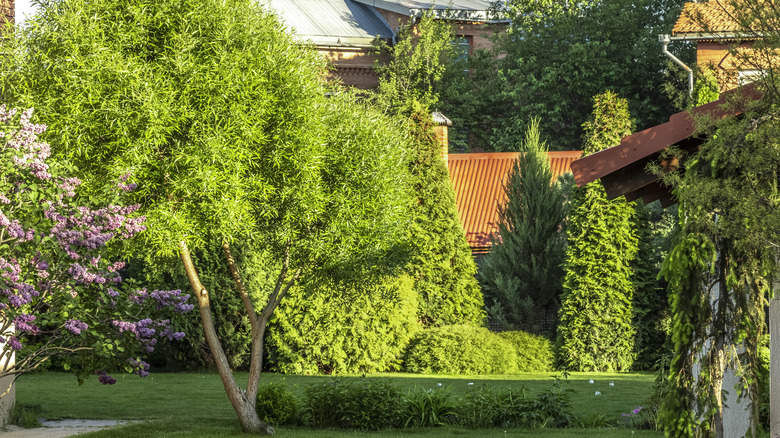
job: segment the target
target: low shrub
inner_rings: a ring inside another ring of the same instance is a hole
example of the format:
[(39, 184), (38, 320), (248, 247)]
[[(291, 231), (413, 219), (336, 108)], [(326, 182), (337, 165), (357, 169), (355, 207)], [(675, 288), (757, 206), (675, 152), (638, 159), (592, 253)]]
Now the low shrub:
[(334, 379), (326, 383), (311, 385), (305, 388), (304, 413), (307, 422), (310, 426), (324, 428), (333, 427), (366, 430), (377, 430), (385, 428), (401, 426), (401, 420), (404, 410), (404, 400), (399, 389), (385, 379), (370, 379), (348, 380)]
[(345, 285), (324, 281), (317, 283), (303, 283), (292, 288), (274, 313), (270, 323), (266, 340), (272, 370), (286, 374), (353, 373), (380, 372), (399, 369), (402, 355), (413, 333), (417, 330), (418, 294), (413, 288), (413, 280), (405, 274), (397, 277), (384, 276), (379, 278), (367, 276), (360, 285), (349, 284)]
[(460, 401), (458, 405), (458, 417), (462, 426), (470, 428), (484, 428), (501, 427), (505, 428), (525, 426), (525, 418), (529, 407), (533, 399), (525, 388), (515, 391), (510, 390), (498, 391), (483, 387), (479, 387), (470, 390)]
[(300, 407), (293, 393), (284, 385), (272, 382), (268, 382), (259, 386), (256, 406), (256, 410), (260, 419), (266, 423), (273, 425), (294, 425), (300, 423)]
[(517, 367), (519, 372), (539, 372), (550, 371), (553, 367), (554, 359), (554, 355), (551, 342), (545, 337), (520, 331), (510, 331), (499, 333), (501, 337), (510, 341), (517, 351)]
[(409, 391), (404, 400), (406, 406), (404, 427), (436, 427), (455, 422), (457, 417), (457, 404), (455, 400), (451, 398), (451, 394), (448, 389), (440, 388), (435, 388), (427, 390), (417, 387)]
[(511, 342), (484, 328), (465, 325), (451, 325), (424, 330), (418, 333), (411, 341), (404, 357), (404, 367), (406, 371), (417, 373), (474, 374), (500, 374), (517, 372), (517, 353)]

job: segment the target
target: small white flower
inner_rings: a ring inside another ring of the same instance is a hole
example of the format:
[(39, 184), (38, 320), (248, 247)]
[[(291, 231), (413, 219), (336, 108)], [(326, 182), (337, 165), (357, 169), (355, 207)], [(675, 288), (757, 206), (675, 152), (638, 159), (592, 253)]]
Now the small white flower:
[(437, 383), (437, 386), (440, 386), (438, 387), (442, 386), (442, 383)]
[(473, 385), (473, 382), (470, 382), (466, 385)]
[(610, 382), (609, 385), (610, 386), (615, 386), (614, 382)]
[(596, 391), (595, 394), (597, 396), (601, 395), (601, 392), (600, 391)]
[(593, 384), (594, 384), (594, 380), (592, 379), (591, 378), (588, 382), (588, 383)]

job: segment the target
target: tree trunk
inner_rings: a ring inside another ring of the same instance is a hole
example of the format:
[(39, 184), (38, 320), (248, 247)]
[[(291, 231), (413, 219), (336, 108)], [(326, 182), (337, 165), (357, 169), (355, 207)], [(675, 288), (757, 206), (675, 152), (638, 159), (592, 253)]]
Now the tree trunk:
[[(254, 397), (250, 400), (246, 393), (237, 384), (230, 368), (229, 363), (216, 333), (210, 309), (210, 303), (208, 293), (201, 283), (192, 261), (190, 253), (185, 242), (181, 241), (180, 246), (180, 253), (183, 264), (198, 304), (205, 338), (214, 358), (221, 379), (229, 399), (237, 415), (243, 431), (252, 434), (270, 435), (274, 434), (274, 429), (260, 420), (255, 410), (255, 402)], [(255, 340), (253, 340), (253, 351), (255, 348)], [(256, 388), (249, 394), (256, 392)], [(260, 344), (262, 350), (262, 340)]]

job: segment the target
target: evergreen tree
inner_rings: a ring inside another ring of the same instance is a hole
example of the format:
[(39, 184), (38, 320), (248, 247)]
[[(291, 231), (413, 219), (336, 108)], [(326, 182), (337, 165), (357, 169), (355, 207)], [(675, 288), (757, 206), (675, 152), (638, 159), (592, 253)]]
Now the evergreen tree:
[[(634, 345), (635, 330), (632, 324), (632, 305), (633, 291), (631, 263), (637, 252), (638, 243), (634, 221), (635, 212), (632, 204), (621, 198), (609, 201), (600, 180), (575, 191), (567, 232), (566, 271), (558, 331), (559, 351), (562, 363), (571, 371), (625, 371), (631, 369), (635, 358)], [(587, 155), (618, 144), (621, 138), (631, 132), (631, 123), (626, 100), (609, 91), (595, 97), (593, 119), (583, 125), (588, 136), (582, 152)]]
[(530, 124), (519, 155), (510, 172), (505, 186), (506, 204), (499, 206), (499, 237), (494, 241), (490, 254), (486, 257), (479, 276), (490, 318), (497, 320), (506, 328), (536, 331), (528, 317), (545, 308), (558, 305), (562, 286), (565, 239), (561, 228), (566, 212), (564, 196), (557, 183), (552, 183), (552, 172), (547, 154), (546, 144), (540, 140), (538, 119), (533, 119)]
[(430, 111), (438, 99), (436, 87), (443, 74), (445, 64), (452, 51), (452, 24), (425, 14), (418, 22), (398, 34), (402, 37), (394, 47), (385, 49), (391, 58), (390, 62), (378, 67), (381, 74), (377, 101), (388, 112), (406, 117), (409, 122), (409, 131), (414, 143), (408, 161), (413, 180), (413, 187), (417, 201), (413, 207), (414, 221), (410, 229), (411, 250), (412, 255), (408, 269), (420, 297), (420, 321), (426, 326), (435, 326), (466, 323), (481, 324), (484, 318), (483, 299), (476, 277), (476, 265), (472, 257), (458, 214), (454, 194), (446, 165), (442, 158), (442, 149), (434, 135)]
[(478, 325), (484, 320), (483, 299), (476, 277), (476, 265), (473, 259), (458, 215), (454, 193), (446, 166), (441, 155), (441, 149), (432, 131), (432, 123), (428, 112), (418, 107), (418, 111), (412, 114), (411, 127), (415, 140), (410, 165), (417, 201), (414, 207), (414, 221), (410, 229), (412, 256), (408, 269), (415, 282), (415, 288), (420, 295), (420, 321), (427, 326), (436, 326), (468, 323)]

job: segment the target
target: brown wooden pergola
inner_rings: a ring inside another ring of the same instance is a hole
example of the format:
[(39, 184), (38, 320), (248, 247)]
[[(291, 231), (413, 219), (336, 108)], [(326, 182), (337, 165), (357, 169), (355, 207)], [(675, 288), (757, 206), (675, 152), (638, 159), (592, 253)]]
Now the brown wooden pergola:
[[(705, 139), (695, 136), (695, 117), (707, 115), (717, 119), (739, 116), (750, 102), (760, 99), (762, 96), (754, 85), (747, 85), (743, 87), (723, 93), (719, 100), (671, 116), (669, 122), (653, 127), (623, 138), (620, 144), (572, 162), (571, 168), (578, 186), (600, 179), (610, 199), (625, 195), (627, 200), (641, 200), (647, 204), (658, 199), (665, 207), (676, 203), (670, 187), (663, 185), (658, 176), (648, 171), (648, 164), (656, 163), (669, 170), (675, 170), (680, 164), (674, 159), (662, 158), (663, 152), (672, 145), (689, 152), (697, 150)], [(770, 437), (780, 438), (780, 371), (780, 298), (775, 298), (770, 301), (769, 318), (771, 343), (770, 348)]]

